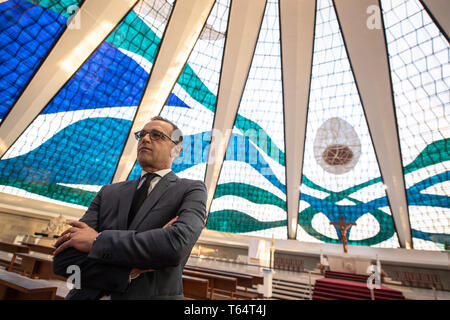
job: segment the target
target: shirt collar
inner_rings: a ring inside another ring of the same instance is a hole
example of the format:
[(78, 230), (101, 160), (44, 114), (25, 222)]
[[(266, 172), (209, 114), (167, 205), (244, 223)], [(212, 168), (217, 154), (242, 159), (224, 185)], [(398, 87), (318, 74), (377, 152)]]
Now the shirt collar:
[[(171, 171), (173, 170), (170, 168), (166, 169), (163, 169), (155, 172), (153, 172), (162, 178), (163, 177)], [(141, 173), (140, 177), (141, 177), (147, 173), (146, 171), (142, 170), (141, 169)]]

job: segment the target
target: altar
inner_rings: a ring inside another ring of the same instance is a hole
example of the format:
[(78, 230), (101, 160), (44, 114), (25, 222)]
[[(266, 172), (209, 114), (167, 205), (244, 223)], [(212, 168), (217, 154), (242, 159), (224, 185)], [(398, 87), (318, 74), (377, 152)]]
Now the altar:
[(52, 247), (61, 233), (71, 226), (67, 224), (66, 218), (61, 214), (60, 215), (51, 219), (48, 223), (46, 227), (39, 232), (34, 232), (34, 235), (28, 234), (17, 234), (14, 239), (12, 243), (19, 244), (24, 243), (45, 246)]
[(337, 255), (327, 255), (328, 265), (330, 271), (347, 273), (365, 275), (371, 273), (372, 265), (372, 259), (344, 254), (339, 256)]

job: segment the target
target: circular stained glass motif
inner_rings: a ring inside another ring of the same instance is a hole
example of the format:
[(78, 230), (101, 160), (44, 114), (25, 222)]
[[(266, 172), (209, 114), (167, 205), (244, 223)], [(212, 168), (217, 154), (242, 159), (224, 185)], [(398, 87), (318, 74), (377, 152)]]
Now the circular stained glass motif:
[(359, 137), (353, 127), (346, 121), (340, 118), (334, 117), (336, 118), (331, 118), (324, 122), (317, 131), (314, 143), (314, 155), (317, 162), (325, 171), (334, 174), (343, 174), (353, 169), (359, 159), (361, 152), (361, 145)]

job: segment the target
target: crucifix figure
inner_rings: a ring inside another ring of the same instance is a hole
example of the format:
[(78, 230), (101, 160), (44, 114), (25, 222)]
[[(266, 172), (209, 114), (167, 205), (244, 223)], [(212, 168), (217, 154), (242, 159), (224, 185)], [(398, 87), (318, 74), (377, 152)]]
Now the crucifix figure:
[(330, 222), (330, 225), (339, 226), (341, 233), (340, 241), (342, 241), (345, 254), (347, 251), (347, 230), (352, 226), (356, 225), (356, 223), (349, 222), (345, 222), (343, 216), (340, 216), (340, 222)]

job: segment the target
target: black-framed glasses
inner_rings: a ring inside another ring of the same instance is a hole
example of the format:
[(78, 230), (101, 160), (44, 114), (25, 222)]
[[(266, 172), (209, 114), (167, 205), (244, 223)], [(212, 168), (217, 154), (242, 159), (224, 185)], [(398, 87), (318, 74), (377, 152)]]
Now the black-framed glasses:
[(157, 130), (151, 130), (150, 132), (148, 131), (142, 130), (134, 133), (137, 140), (143, 139), (148, 133), (149, 135), (149, 136), (152, 141), (156, 141), (162, 139), (164, 140), (166, 138), (168, 139), (175, 144), (177, 144), (177, 142), (173, 141), (169, 136), (162, 132)]

